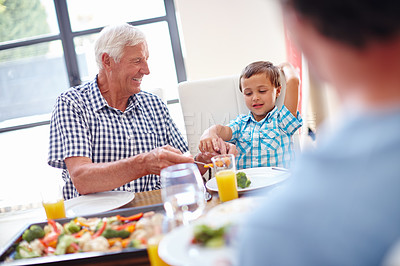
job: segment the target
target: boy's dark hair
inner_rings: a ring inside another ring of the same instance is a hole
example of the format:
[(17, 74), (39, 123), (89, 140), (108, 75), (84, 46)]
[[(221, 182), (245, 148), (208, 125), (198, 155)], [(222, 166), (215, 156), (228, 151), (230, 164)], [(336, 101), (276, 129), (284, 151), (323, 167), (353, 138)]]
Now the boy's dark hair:
[(321, 34), (332, 39), (361, 48), (370, 40), (385, 40), (399, 35), (400, 31), (400, 1), (396, 0), (281, 0), (284, 6), (293, 8), (298, 13), (310, 21)]
[(247, 79), (253, 76), (254, 75), (261, 74), (265, 73), (267, 78), (269, 79), (272, 85), (276, 88), (280, 87), (281, 85), (279, 77), (280, 77), (280, 71), (278, 67), (274, 66), (271, 62), (265, 61), (258, 61), (252, 63), (245, 67), (245, 68), (240, 76), (239, 81), (239, 87), (240, 91), (242, 91), (241, 80), (243, 78)]

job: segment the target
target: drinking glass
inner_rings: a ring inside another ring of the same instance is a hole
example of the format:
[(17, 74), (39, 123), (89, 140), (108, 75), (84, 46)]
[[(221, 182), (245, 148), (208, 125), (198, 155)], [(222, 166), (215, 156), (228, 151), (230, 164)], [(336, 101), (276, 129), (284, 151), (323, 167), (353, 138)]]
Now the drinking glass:
[(48, 180), (46, 184), (41, 191), (42, 203), (46, 213), (47, 219), (57, 219), (66, 217), (63, 194), (62, 193), (62, 185), (54, 180)]
[(230, 154), (222, 155), (215, 156), (211, 158), (215, 172), (216, 180), (217, 181), (218, 193), (221, 201), (224, 202), (238, 198), (237, 183), (236, 174), (235, 159), (234, 155)]
[(167, 218), (174, 222), (176, 226), (182, 224), (186, 225), (191, 221), (198, 218), (202, 214), (205, 207), (204, 187), (201, 175), (196, 165), (191, 163), (186, 163), (184, 164), (178, 164), (165, 168), (161, 171), (162, 193), (162, 197)]

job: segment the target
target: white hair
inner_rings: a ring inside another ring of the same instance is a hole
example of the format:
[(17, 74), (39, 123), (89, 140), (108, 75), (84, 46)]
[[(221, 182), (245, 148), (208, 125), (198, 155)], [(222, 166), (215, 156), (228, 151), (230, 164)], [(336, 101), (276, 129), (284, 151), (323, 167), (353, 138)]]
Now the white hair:
[(95, 43), (95, 54), (96, 62), (100, 70), (103, 68), (102, 61), (102, 56), (105, 52), (112, 58), (113, 58), (115, 62), (119, 62), (122, 56), (123, 51), (124, 47), (129, 46), (134, 46), (141, 43), (146, 42), (145, 34), (137, 28), (126, 23), (121, 24), (111, 25), (104, 28), (100, 33), (99, 37)]

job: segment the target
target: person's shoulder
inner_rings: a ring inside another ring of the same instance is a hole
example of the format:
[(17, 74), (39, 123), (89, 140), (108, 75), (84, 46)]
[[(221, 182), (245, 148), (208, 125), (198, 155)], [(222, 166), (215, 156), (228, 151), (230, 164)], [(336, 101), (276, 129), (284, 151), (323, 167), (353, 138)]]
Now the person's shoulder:
[(234, 131), (241, 131), (250, 120), (251, 122), (250, 115), (250, 114), (247, 115), (243, 114), (239, 114), (235, 119), (231, 120), (227, 126), (231, 128)]
[(68, 88), (57, 97), (57, 102), (59, 103), (63, 103), (69, 105), (79, 107), (77, 106), (82, 106), (84, 109), (87, 104), (96, 95), (93, 95), (94, 90), (96, 86), (97, 85), (92, 82), (86, 82), (86, 83), (72, 87)]
[(63, 92), (60, 95), (61, 98), (80, 98), (85, 95), (89, 93), (93, 85), (91, 82), (88, 82), (86, 83), (72, 87), (71, 87), (67, 89)]
[(153, 93), (146, 91), (141, 90), (140, 92), (136, 94), (136, 95), (139, 100), (146, 101), (152, 101), (156, 103), (162, 104), (164, 103), (162, 99), (157, 95)]
[(247, 122), (251, 117), (250, 113), (248, 114), (238, 114), (236, 118), (233, 120), (243, 122)]
[[(292, 119), (298, 119), (299, 121), (299, 117), (297, 117), (291, 113), (289, 109), (284, 105), (282, 105), (279, 109), (278, 107), (276, 114), (275, 112), (275, 116), (282, 119), (288, 117)], [(297, 115), (299, 115), (299, 113), (297, 110)]]

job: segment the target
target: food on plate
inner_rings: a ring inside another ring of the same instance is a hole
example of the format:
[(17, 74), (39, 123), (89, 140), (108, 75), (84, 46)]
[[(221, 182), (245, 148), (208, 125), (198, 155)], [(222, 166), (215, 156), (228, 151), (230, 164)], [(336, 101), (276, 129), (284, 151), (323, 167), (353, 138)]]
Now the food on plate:
[(25, 231), (23, 234), (22, 239), (28, 242), (30, 242), (34, 240), (35, 239), (44, 237), (45, 233), (43, 229), (40, 226), (36, 225), (32, 225), (29, 229), (25, 230)]
[(229, 166), (231, 162), (230, 163), (230, 158), (228, 157), (222, 157), (224, 158), (219, 158), (215, 161), (215, 165), (218, 167), (224, 167), (222, 166), (228, 167), (229, 167)]
[(102, 252), (119, 251), (125, 248), (131, 247), (138, 248), (146, 248), (148, 239), (152, 238), (160, 230), (164, 216), (160, 213), (150, 212), (145, 213), (140, 213), (127, 217), (123, 217), (119, 215), (101, 218), (88, 218), (78, 217), (69, 221), (63, 225), (53, 220), (49, 219), (47, 224), (43, 228), (38, 225), (33, 225), (24, 232), (20, 241), (16, 245), (15, 252), (6, 260), (9, 261), (19, 259), (41, 257), (82, 252), (97, 251)]
[(237, 172), (236, 174), (237, 182), (237, 186), (241, 188), (246, 188), (250, 186), (251, 182), (251, 181), (244, 172)]
[(213, 168), (213, 164), (211, 163), (207, 164), (206, 165), (205, 163), (204, 168)]
[(199, 224), (195, 226), (194, 225), (192, 244), (199, 244), (199, 245), (211, 248), (215, 248), (223, 246), (226, 244), (227, 237), (227, 233), (230, 226), (228, 225), (229, 224), (218, 227), (213, 227), (206, 224)]

